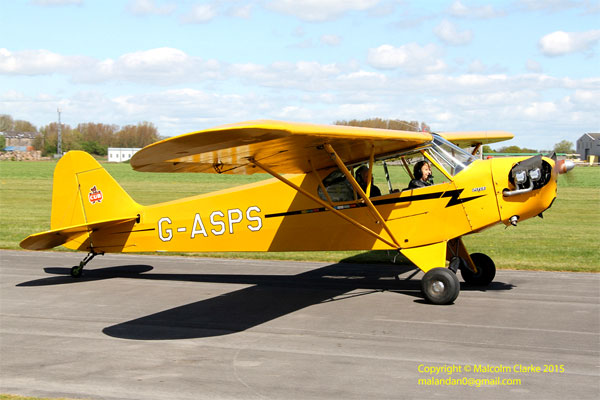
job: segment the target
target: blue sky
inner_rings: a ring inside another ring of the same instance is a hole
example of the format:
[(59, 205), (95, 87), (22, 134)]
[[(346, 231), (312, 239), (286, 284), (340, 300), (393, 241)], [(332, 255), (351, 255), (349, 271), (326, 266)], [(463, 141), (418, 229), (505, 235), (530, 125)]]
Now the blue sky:
[(129, 1), (87, 0), (17, 0), (3, 2), (0, 14), (0, 112), (42, 126), (57, 120), (56, 108), (61, 107), (62, 121), (73, 126), (86, 121), (123, 125), (146, 121), (156, 124), (161, 135), (170, 136), (232, 122), (259, 119), (328, 123), (343, 119), (383, 118), (425, 121), (436, 131), (473, 130), (509, 130), (517, 136), (509, 144), (548, 150), (563, 138), (575, 142), (583, 133), (600, 131), (600, 0), (435, 1), (373, 0), (219, 0), (207, 1), (133, 0)]

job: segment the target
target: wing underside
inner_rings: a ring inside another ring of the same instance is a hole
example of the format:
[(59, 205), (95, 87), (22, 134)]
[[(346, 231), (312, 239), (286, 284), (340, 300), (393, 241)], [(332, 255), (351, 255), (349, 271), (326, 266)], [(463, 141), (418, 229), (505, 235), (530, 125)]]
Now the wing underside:
[(135, 154), (131, 161), (132, 168), (139, 171), (160, 172), (193, 172), (243, 174), (251, 174), (263, 171), (254, 167), (252, 160), (256, 160), (281, 174), (296, 173), (304, 173), (334, 166), (334, 162), (323, 148), (324, 144), (330, 144), (345, 162), (351, 163), (368, 159), (372, 151), (377, 155), (394, 153), (423, 144), (432, 140), (431, 133), (400, 131), (342, 126), (319, 125), (273, 121), (255, 121), (223, 126), (170, 138), (148, 146)]

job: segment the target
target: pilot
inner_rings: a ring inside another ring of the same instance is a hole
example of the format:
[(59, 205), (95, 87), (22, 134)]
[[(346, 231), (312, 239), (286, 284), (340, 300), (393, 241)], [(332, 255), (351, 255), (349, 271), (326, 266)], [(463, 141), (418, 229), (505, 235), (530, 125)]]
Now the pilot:
[(432, 174), (430, 166), (427, 161), (422, 160), (416, 163), (414, 167), (414, 179), (411, 180), (408, 188), (411, 189), (423, 187), (432, 185)]
[[(367, 189), (367, 184), (369, 168), (365, 165), (361, 165), (356, 172), (356, 178), (357, 182), (364, 192), (366, 193)], [(374, 197), (381, 196), (381, 192), (379, 188), (373, 184), (373, 177), (372, 177), (370, 197)]]

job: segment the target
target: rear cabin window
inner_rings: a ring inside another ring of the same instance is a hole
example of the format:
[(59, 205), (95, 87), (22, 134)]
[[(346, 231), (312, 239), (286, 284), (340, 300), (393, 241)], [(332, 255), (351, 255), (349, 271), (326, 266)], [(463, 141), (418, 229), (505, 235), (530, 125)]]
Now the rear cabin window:
[[(333, 170), (322, 182), (332, 202), (342, 202), (354, 200), (354, 192), (352, 186), (343, 173), (339, 170)], [(327, 197), (323, 191), (321, 185), (318, 188), (318, 195), (323, 200), (328, 201)]]

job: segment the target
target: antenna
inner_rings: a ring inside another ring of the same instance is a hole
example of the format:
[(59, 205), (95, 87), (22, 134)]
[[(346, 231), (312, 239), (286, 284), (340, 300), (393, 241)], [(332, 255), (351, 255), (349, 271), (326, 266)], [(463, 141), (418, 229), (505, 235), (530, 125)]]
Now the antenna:
[(57, 108), (58, 118), (58, 129), (57, 148), (57, 152), (59, 159), (62, 155), (62, 137), (61, 126), (61, 122), (60, 115), (61, 117), (61, 112), (59, 108)]

